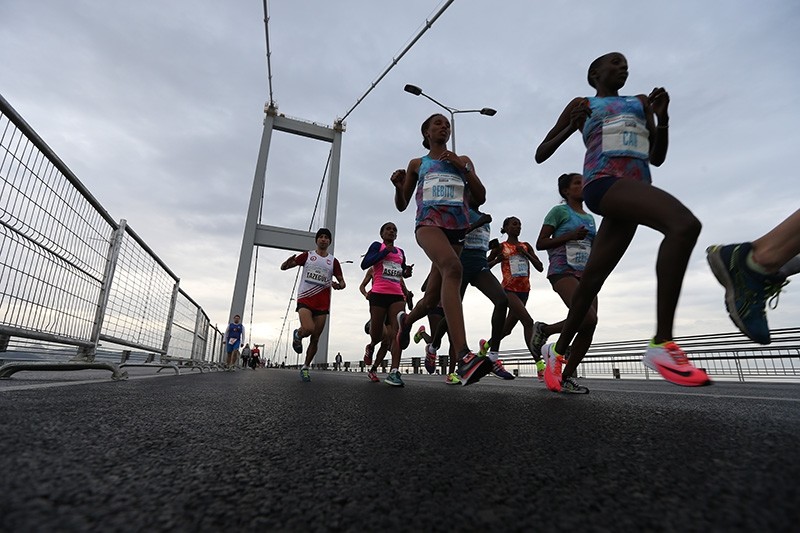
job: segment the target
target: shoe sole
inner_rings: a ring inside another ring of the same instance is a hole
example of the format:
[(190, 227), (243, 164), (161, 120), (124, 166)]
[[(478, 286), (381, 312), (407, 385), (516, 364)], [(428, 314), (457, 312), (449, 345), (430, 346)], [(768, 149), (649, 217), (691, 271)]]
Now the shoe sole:
[(534, 356), (542, 357), (542, 347), (548, 342), (546, 336), (542, 341), (542, 342), (538, 344), (538, 350), (537, 345), (534, 341), (535, 341), (537, 329), (537, 325), (544, 324), (541, 322), (534, 322), (534, 332), (532, 337), (529, 343), (529, 349)]
[(551, 366), (549, 353), (546, 362), (546, 366), (543, 377), (546, 387), (550, 390), (556, 392), (561, 392), (562, 388), (561, 386), (560, 377), (555, 373), (554, 369), (557, 363), (555, 361)]
[(294, 330), (292, 338), (293, 339), (292, 343), (292, 347), (294, 351), (298, 354), (302, 354), (302, 340), (296, 340), (295, 338), (295, 334), (298, 330)]
[(406, 314), (403, 310), (397, 314), (396, 318), (398, 325), (398, 330), (396, 338), (398, 345), (402, 351), (407, 349), (410, 343), (410, 331), (404, 335), (403, 333)]
[(716, 246), (712, 246), (706, 249), (708, 263), (712, 272), (717, 280), (725, 289), (725, 304), (729, 317), (741, 332), (751, 340), (762, 344), (766, 344), (759, 340), (755, 339), (749, 332), (737, 310), (735, 296), (735, 285), (719, 250), (722, 247)]
[(681, 386), (688, 387), (695, 387), (712, 385), (712, 382), (705, 372), (698, 369), (698, 372), (703, 372), (707, 378), (702, 382), (682, 381), (680, 378), (664, 372), (658, 367), (658, 365), (643, 357), (642, 364), (657, 373), (668, 382)]
[(403, 387), (404, 385), (404, 383), (398, 383), (390, 381), (387, 379), (385, 379), (384, 382), (391, 386), (398, 387)]
[(478, 382), (483, 377), (492, 371), (493, 363), (488, 358), (484, 358), (479, 363), (475, 365), (468, 371), (466, 375), (459, 375), (462, 386), (467, 386)]

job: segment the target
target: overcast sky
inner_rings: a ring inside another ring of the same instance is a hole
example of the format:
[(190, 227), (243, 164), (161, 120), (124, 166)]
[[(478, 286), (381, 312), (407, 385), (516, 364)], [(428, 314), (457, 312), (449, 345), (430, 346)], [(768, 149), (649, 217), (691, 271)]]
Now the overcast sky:
[[(493, 237), (499, 237), (499, 222), (510, 214), (522, 219), (522, 240), (535, 241), (546, 212), (559, 201), (555, 179), (563, 172), (582, 170), (583, 144), (576, 134), (544, 165), (534, 164), (534, 151), (571, 97), (593, 95), (585, 77), (589, 63), (604, 52), (619, 51), (628, 57), (630, 76), (623, 93), (647, 93), (657, 85), (670, 91), (670, 149), (664, 166), (653, 169), (653, 182), (681, 199), (704, 224), (689, 266), (677, 315), (675, 335), (734, 331), (723, 306), (723, 292), (706, 265), (704, 249), (708, 244), (755, 239), (799, 207), (800, 187), (793, 162), (800, 143), (797, 98), (800, 93), (800, 4), (791, 0), (675, 0), (663, 3), (607, 1), (546, 2), (457, 0), (345, 121), (335, 255), (342, 261), (348, 289), (334, 293), (329, 350), (355, 361), (363, 351), (368, 305), (356, 289), (363, 276), (358, 263), (384, 221), (398, 224), (398, 242), (416, 268), (410, 287), (417, 295), (429, 264), (413, 238), (413, 206), (403, 213), (395, 211), (389, 174), (424, 153), (418, 127), (427, 116), (441, 110), (427, 100), (403, 92), (403, 85), (413, 83), (441, 102), (459, 109), (495, 107), (497, 116), (456, 115), (457, 152), (470, 156), (487, 189), (486, 211), (494, 216)], [(3, 0), (0, 4), (0, 91), (117, 220), (124, 218), (181, 279), (181, 286), (223, 330), (227, 322), (243, 228), (269, 92), (262, 1)], [(274, 97), (282, 114), (328, 125), (346, 113), (442, 4), (435, 0), (272, 0), (269, 29)], [(320, 227), (311, 214), (331, 145), (275, 132), (269, 159), (262, 223), (301, 229)], [(661, 235), (643, 227), (600, 295), (597, 341), (645, 339), (654, 333), (655, 258)], [(274, 346), (296, 274), (278, 270), (286, 251), (260, 249), (251, 319), (252, 277), (244, 323), (253, 329), (249, 340)], [(542, 274), (534, 276), (528, 308), (535, 320), (558, 321), (567, 311)], [(464, 302), (471, 345), (489, 333), (490, 305), (472, 288)], [(769, 316), (772, 328), (797, 326), (800, 306), (794, 281)], [(518, 327), (502, 348), (522, 348), (522, 330)]]

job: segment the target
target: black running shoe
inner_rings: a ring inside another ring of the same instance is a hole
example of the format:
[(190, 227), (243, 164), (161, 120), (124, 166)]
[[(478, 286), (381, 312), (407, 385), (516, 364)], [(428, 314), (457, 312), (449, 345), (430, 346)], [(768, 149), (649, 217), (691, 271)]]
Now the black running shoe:
[(411, 325), (406, 325), (406, 320), (407, 314), (402, 311), (397, 314), (398, 329), (397, 338), (399, 346), (401, 350), (405, 350), (409, 346), (410, 342), (410, 337)]
[(292, 347), (297, 354), (301, 354), (303, 349), (302, 345), (302, 341), (299, 335), (299, 330), (295, 329), (293, 332), (293, 336)]

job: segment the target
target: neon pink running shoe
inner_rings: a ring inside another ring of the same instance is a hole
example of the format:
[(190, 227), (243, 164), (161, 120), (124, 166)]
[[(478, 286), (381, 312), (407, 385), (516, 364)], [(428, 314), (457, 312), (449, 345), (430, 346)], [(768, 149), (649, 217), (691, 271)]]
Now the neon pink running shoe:
[(710, 385), (711, 381), (705, 371), (696, 367), (690, 362), (682, 349), (674, 341), (669, 341), (661, 345), (655, 345), (651, 342), (644, 355), (642, 363), (649, 368), (657, 372), (667, 381), (683, 386), (701, 386)]
[(564, 360), (563, 356), (559, 354), (555, 351), (555, 344), (551, 343), (544, 347), (542, 353), (544, 359), (546, 363), (546, 367), (544, 371), (544, 380), (548, 389), (555, 392), (561, 392), (561, 386), (562, 364)]

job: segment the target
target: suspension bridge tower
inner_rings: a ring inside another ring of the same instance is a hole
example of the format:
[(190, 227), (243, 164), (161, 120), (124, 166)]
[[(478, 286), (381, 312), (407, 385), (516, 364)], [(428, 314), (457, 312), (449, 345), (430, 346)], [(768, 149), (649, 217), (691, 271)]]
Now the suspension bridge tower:
[[(322, 226), (329, 228), (335, 237), (336, 227), (341, 146), (342, 133), (346, 130), (343, 119), (337, 119), (331, 127), (287, 117), (278, 113), (277, 106), (271, 101), (266, 104), (264, 125), (247, 213), (229, 317), (239, 314), (243, 319), (254, 249), (259, 246), (300, 252), (312, 250), (316, 247), (314, 236), (316, 232), (259, 224), (259, 214), (265, 191), (267, 162), (273, 130), (281, 132), (331, 143), (331, 152), (328, 170), (326, 195), (327, 199)], [(318, 350), (314, 360), (317, 363), (327, 363), (329, 330), (329, 320), (319, 340)], [(332, 242), (328, 252), (334, 254), (334, 246)]]

